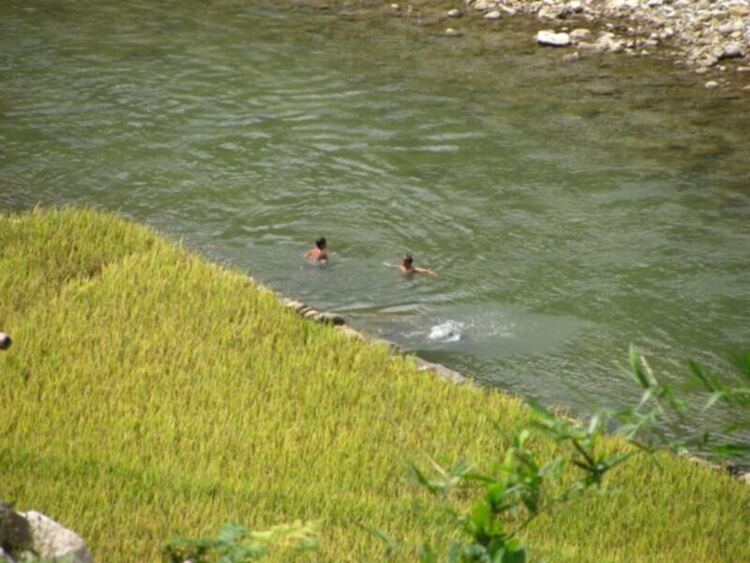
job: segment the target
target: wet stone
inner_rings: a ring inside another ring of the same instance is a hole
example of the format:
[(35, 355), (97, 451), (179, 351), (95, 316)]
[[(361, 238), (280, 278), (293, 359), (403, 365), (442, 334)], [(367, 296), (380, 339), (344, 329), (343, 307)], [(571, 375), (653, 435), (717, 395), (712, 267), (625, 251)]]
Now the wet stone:
[(551, 30), (543, 30), (536, 33), (535, 39), (538, 44), (543, 46), (560, 47), (565, 47), (571, 45), (571, 39), (569, 33), (556, 33)]

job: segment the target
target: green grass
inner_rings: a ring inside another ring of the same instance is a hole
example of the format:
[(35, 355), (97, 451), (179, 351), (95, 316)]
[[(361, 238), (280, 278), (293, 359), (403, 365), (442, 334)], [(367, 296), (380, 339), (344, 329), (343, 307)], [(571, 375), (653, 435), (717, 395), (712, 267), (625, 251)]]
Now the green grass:
[[(503, 451), (512, 436), (528, 422), (529, 412), (520, 401), (499, 393), (455, 386), (417, 370), (412, 360), (391, 355), (386, 348), (349, 339), (337, 330), (298, 319), (279, 304), (275, 296), (241, 274), (216, 266), (139, 226), (95, 211), (67, 209), (0, 218), (0, 328), (13, 336), (14, 347), (0, 355), (0, 497), (26, 509), (40, 510), (81, 533), (100, 562), (158, 561), (160, 545), (173, 535), (211, 535), (227, 520), (258, 529), (297, 519), (321, 519), (321, 550), (304, 558), (311, 561), (375, 561), (382, 552), (382, 545), (356, 524), (385, 528), (407, 547), (403, 559), (412, 561), (422, 540), (446, 541), (453, 532), (448, 520), (431, 499), (407, 478), (406, 463), (428, 453), (447, 465), (465, 454), (484, 465)], [(621, 492), (566, 506), (534, 523), (525, 536), (533, 559), (556, 561), (750, 561), (750, 488), (687, 460), (664, 457), (662, 470), (643, 457), (614, 472), (609, 484)], [(537, 450), (551, 453), (554, 446), (539, 439)]]

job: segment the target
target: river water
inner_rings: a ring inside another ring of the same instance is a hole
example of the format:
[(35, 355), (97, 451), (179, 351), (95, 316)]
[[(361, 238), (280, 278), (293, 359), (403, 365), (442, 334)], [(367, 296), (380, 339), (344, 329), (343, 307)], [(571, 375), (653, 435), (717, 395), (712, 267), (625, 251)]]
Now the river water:
[[(501, 23), (496, 27), (461, 23), (469, 32), (457, 39), (439, 35), (446, 23), (432, 27), (377, 6), (365, 14), (285, 4), (235, 1), (81, 2), (6, 0), (0, 4), (0, 210), (23, 210), (38, 204), (90, 204), (147, 222), (219, 262), (233, 265), (285, 294), (345, 315), (354, 326), (397, 341), (411, 350), (498, 387), (576, 409), (588, 408), (582, 392), (614, 404), (636, 392), (624, 370), (629, 342), (635, 344), (670, 381), (683, 374), (687, 356), (713, 364), (730, 348), (750, 344), (750, 96), (734, 91), (704, 91), (693, 78), (664, 61), (601, 57), (563, 64), (561, 51), (540, 49), (533, 44), (534, 25)], [(440, 276), (406, 280), (392, 267), (406, 251)], [(332, 260), (326, 268), (305, 266), (301, 257), (320, 234), (328, 237)]]

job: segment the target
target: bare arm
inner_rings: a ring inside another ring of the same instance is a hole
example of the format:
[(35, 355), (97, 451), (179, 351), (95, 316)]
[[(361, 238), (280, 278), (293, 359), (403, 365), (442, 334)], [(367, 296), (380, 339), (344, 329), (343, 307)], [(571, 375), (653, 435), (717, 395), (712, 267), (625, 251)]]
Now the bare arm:
[(437, 273), (431, 270), (425, 268), (415, 267), (414, 272), (431, 276), (437, 276)]

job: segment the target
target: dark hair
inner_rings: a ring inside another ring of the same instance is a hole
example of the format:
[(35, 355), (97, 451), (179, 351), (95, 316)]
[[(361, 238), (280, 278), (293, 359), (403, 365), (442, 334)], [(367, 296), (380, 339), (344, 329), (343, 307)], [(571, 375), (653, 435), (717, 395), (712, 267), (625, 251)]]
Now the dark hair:
[(323, 246), (326, 246), (327, 242), (325, 237), (319, 237), (315, 242), (317, 247), (322, 249)]
[(403, 262), (410, 264), (413, 263), (413, 258), (411, 255), (407, 254), (403, 259)]

